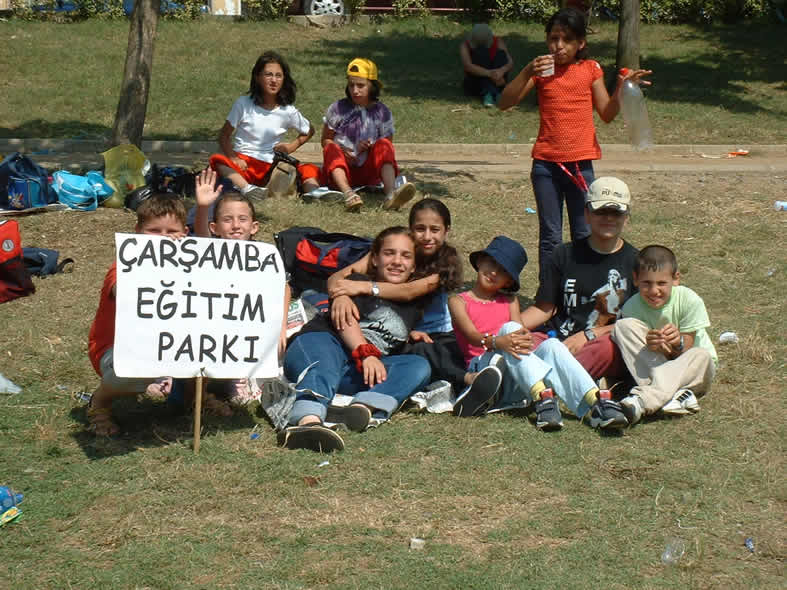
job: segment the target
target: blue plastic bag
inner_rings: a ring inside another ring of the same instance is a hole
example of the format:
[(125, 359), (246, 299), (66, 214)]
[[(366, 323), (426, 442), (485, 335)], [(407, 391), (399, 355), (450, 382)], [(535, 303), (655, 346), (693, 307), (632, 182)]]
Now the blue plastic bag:
[(92, 211), (96, 209), (99, 203), (113, 194), (114, 190), (105, 181), (101, 173), (94, 171), (89, 172), (85, 177), (64, 171), (56, 171), (53, 177), (53, 187), (58, 196), (58, 200), (71, 208), (84, 211)]

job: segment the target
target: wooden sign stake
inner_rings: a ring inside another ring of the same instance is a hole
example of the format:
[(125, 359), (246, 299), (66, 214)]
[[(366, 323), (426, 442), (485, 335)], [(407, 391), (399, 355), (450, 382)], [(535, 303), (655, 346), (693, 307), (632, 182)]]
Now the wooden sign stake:
[(195, 392), (194, 419), (194, 438), (193, 449), (195, 454), (199, 454), (200, 446), (201, 422), (202, 401), (204, 390), (204, 380), (201, 372), (200, 375), (196, 377)]

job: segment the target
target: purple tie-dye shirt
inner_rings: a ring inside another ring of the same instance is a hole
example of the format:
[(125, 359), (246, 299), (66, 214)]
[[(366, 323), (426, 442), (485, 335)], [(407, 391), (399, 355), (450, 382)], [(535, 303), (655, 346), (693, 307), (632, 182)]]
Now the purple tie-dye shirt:
[(330, 105), (323, 120), (328, 127), (335, 132), (334, 141), (357, 158), (357, 166), (362, 166), (368, 155), (367, 151), (358, 154), (358, 145), (361, 141), (369, 140), (373, 143), (382, 138), (392, 136), (394, 132), (394, 122), (392, 114), (388, 107), (379, 101), (374, 102), (365, 107), (355, 105), (350, 99), (344, 98)]

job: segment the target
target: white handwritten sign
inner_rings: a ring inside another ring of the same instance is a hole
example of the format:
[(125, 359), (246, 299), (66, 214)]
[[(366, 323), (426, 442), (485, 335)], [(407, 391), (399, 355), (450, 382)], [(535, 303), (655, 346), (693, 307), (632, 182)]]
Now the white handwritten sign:
[(280, 255), (273, 245), (259, 242), (188, 237), (181, 240), (146, 235), (117, 233), (116, 238), (117, 281), (114, 356), (116, 374), (126, 377), (172, 376), (177, 377), (194, 377), (200, 374), (216, 378), (272, 377), (278, 374), (277, 347), (284, 314), (283, 306), (285, 275)]

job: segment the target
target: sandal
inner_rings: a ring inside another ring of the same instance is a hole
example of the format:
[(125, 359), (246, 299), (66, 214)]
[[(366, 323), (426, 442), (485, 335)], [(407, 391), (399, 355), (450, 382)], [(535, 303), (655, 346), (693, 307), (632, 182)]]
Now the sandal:
[(327, 409), (326, 421), (334, 423), (343, 423), (350, 431), (362, 432), (368, 428), (372, 416), (370, 409), (366, 406), (358, 403), (347, 406), (339, 406), (329, 405)]
[(277, 441), (279, 445), (289, 449), (308, 449), (316, 452), (325, 453), (336, 451), (340, 451), (344, 449), (344, 442), (338, 434), (319, 423), (298, 426), (291, 426), (281, 431), (277, 434)]
[(108, 437), (117, 435), (120, 431), (119, 427), (113, 421), (111, 417), (111, 409), (107, 407), (100, 407), (98, 408), (88, 407), (87, 412), (87, 417), (90, 424), (89, 429), (97, 436), (104, 436)]
[(363, 203), (361, 196), (357, 192), (351, 191), (345, 194), (344, 203), (346, 211), (351, 212), (356, 212), (362, 207)]
[(203, 397), (203, 406), (206, 411), (207, 412), (215, 416), (224, 417), (230, 417), (233, 415), (233, 411), (228, 402), (219, 399), (212, 393), (206, 392)]

